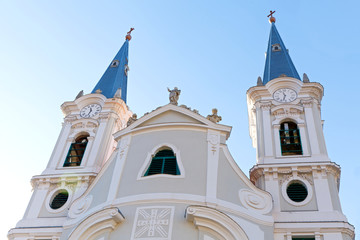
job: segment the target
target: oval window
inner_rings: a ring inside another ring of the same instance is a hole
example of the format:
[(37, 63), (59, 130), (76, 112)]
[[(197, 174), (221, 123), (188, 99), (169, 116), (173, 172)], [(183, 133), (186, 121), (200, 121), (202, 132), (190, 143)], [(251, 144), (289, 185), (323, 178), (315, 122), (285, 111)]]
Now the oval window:
[(57, 193), (53, 199), (50, 204), (50, 207), (55, 210), (56, 209), (58, 209), (65, 205), (66, 201), (67, 202), (69, 195), (68, 191), (64, 190), (59, 191), (61, 192), (57, 192)]
[(292, 182), (294, 183), (290, 183), (286, 191), (288, 196), (292, 201), (296, 202), (300, 202), (304, 201), (307, 197), (308, 196), (308, 192), (306, 186), (300, 182)]

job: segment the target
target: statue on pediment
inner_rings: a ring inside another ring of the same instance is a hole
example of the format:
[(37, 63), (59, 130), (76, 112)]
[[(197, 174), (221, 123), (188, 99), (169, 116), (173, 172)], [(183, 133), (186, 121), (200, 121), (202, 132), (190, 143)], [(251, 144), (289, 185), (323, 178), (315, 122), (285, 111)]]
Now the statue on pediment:
[(169, 92), (169, 97), (170, 103), (174, 105), (178, 105), (178, 102), (179, 96), (181, 92), (181, 90), (180, 90), (176, 87), (172, 90), (171, 90), (168, 88), (167, 88)]

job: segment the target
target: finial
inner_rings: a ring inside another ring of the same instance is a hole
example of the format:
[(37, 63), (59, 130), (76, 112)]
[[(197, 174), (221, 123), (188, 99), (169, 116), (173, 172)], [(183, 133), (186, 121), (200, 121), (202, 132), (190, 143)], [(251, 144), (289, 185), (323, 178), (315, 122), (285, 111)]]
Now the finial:
[(206, 118), (211, 121), (215, 123), (217, 123), (221, 121), (222, 120), (221, 116), (220, 116), (216, 113), (219, 111), (215, 108), (213, 108), (212, 111), (212, 115), (208, 115)]
[(271, 16), (277, 11), (271, 11), (270, 9), (270, 14), (266, 17), (270, 17), (269, 20), (270, 23), (275, 23), (276, 20), (275, 17)]
[(257, 86), (263, 86), (263, 82), (260, 76), (259, 76), (257, 80)]
[(303, 76), (303, 82), (305, 83), (309, 83), (310, 81), (306, 73), (304, 73)]
[(83, 96), (84, 95), (84, 91), (82, 89), (77, 95), (75, 99), (75, 100)]
[(126, 36), (125, 39), (129, 41), (130, 41), (132, 37), (131, 38), (131, 33), (134, 29), (135, 28), (130, 28), (130, 29), (129, 33), (128, 31)]
[(121, 98), (121, 93), (122, 89), (120, 88), (118, 88), (114, 95), (114, 98)]

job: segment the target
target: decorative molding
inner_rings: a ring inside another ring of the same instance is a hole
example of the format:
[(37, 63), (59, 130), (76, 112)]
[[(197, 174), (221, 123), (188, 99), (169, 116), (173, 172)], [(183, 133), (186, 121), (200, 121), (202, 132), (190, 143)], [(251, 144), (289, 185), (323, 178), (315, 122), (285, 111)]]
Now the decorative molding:
[(220, 138), (220, 134), (211, 132), (209, 131), (208, 133), (207, 140), (210, 144), (210, 148), (212, 153), (213, 153), (214, 156), (215, 154), (219, 149)]
[(131, 138), (128, 136), (123, 138), (122, 138), (118, 145), (117, 146), (117, 147), (119, 150), (120, 157), (120, 161), (124, 161), (124, 160), (126, 156), (128, 151), (128, 146), (129, 148)]
[(301, 101), (301, 105), (302, 103), (303, 107), (307, 108), (311, 108), (313, 106), (314, 102), (312, 98), (308, 99), (302, 99)]
[(135, 218), (132, 231), (131, 240), (171, 240), (174, 214), (174, 206), (149, 206), (147, 207), (138, 207), (136, 210)]
[(262, 109), (264, 111), (269, 111), (271, 109), (272, 103), (270, 102), (260, 102), (259, 105), (260, 109)]
[(272, 208), (272, 200), (269, 196), (265, 195), (262, 195), (253, 191), (246, 189), (240, 189), (239, 192), (239, 197), (241, 202), (244, 206), (245, 208), (256, 211), (260, 214), (266, 214), (270, 212)]
[(212, 208), (199, 206), (190, 206), (186, 208), (185, 216), (188, 221), (193, 222), (196, 227), (204, 229), (204, 231), (209, 231), (209, 232), (213, 231), (219, 235), (224, 239), (229, 240), (249, 240), (245, 232), (234, 220), (224, 213)]
[(80, 200), (73, 203), (69, 210), (69, 212), (68, 214), (70, 218), (75, 218), (82, 214), (83, 213), (87, 211), (93, 199), (93, 197), (92, 195), (88, 195), (88, 196), (81, 198)]
[(109, 232), (115, 229), (117, 225), (125, 220), (124, 216), (123, 216), (118, 208), (108, 208), (99, 211), (89, 216), (82, 221), (73, 231), (70, 235), (68, 239), (69, 240), (92, 239), (100, 233), (104, 232)]

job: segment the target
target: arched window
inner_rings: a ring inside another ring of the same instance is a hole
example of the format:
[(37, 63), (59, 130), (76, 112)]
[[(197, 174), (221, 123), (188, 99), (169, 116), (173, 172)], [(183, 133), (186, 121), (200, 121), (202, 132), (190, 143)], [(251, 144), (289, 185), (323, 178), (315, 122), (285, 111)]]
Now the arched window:
[(88, 133), (87, 135), (82, 135), (77, 138), (76, 139), (74, 143), (72, 143), (69, 150), (63, 166), (65, 167), (76, 166), (80, 166), (82, 160), (88, 141), (87, 137), (89, 137)]
[(175, 154), (174, 153), (171, 149), (163, 149), (156, 153), (154, 157), (153, 157), (148, 169), (145, 174), (144, 176), (148, 176), (158, 174), (180, 175), (180, 173)]
[(282, 155), (302, 155), (302, 149), (300, 135), (299, 130), (296, 123), (290, 122), (285, 122), (281, 124), (279, 135), (280, 133), (280, 138)]

